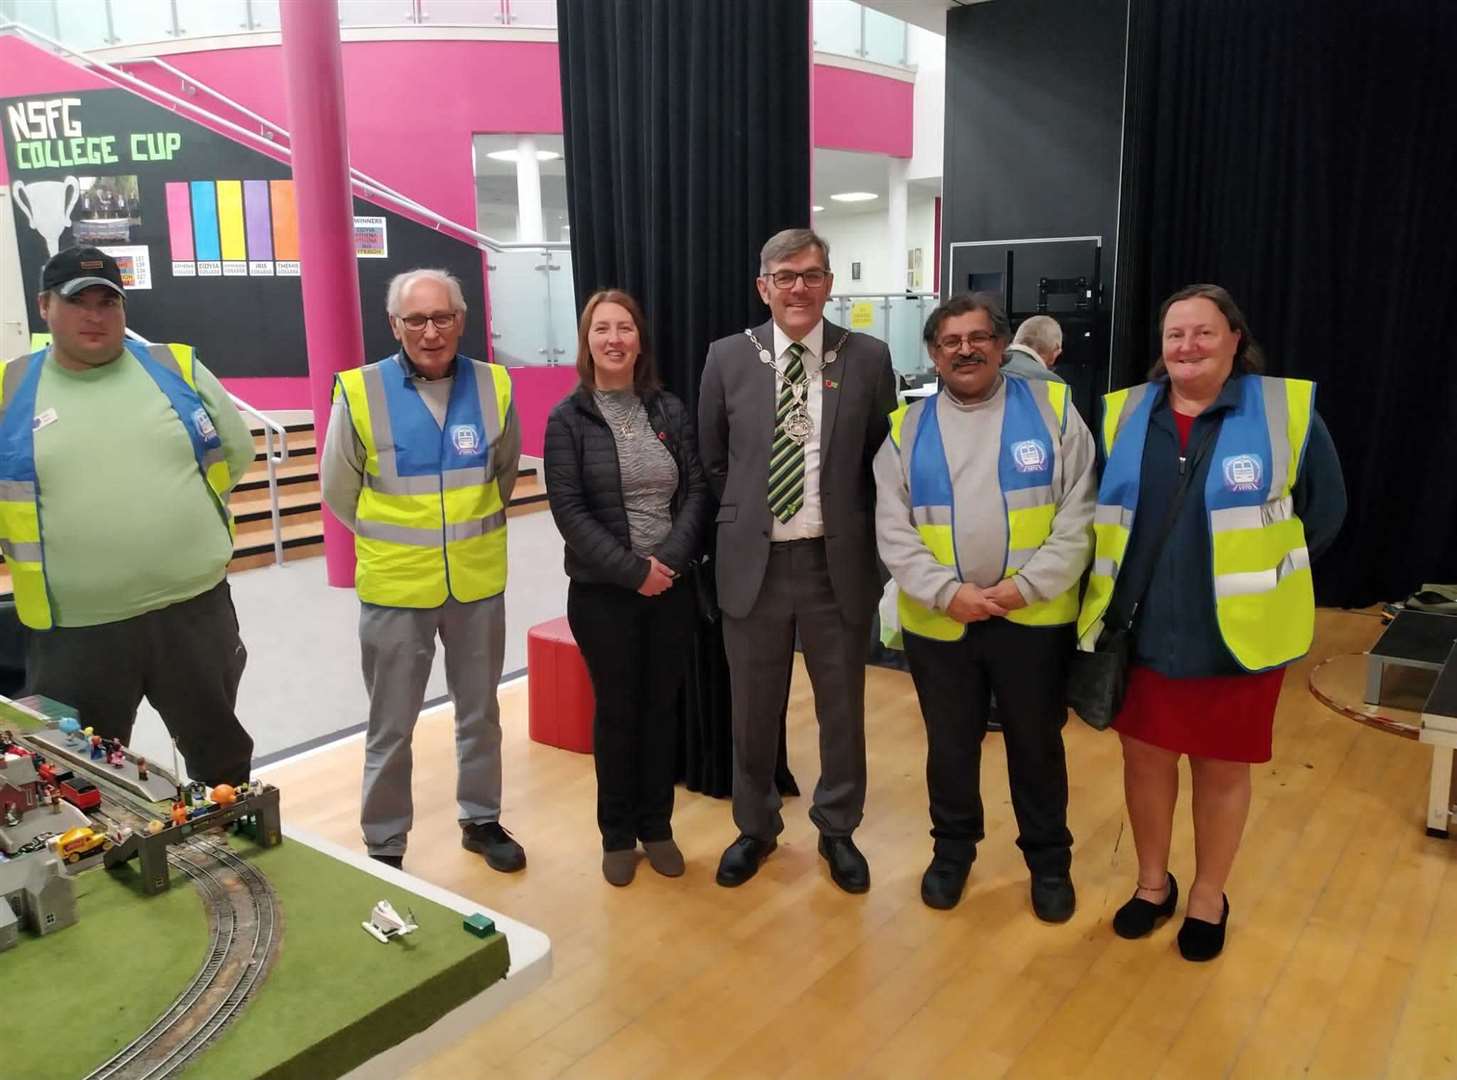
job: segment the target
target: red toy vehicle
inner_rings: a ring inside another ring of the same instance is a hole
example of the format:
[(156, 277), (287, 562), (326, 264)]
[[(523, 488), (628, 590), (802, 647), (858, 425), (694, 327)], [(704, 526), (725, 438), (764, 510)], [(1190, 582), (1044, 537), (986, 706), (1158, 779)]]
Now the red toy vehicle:
[(80, 810), (85, 811), (93, 810), (100, 806), (101, 796), (98, 788), (83, 779), (74, 776), (59, 781), (59, 788), (62, 798)]

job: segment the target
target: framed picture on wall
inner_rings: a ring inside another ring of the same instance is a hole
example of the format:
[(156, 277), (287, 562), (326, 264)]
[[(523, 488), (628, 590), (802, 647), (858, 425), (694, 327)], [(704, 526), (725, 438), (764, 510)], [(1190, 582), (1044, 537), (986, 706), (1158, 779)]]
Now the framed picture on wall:
[(858, 282), (861, 278), (861, 263), (857, 261), (851, 263), (851, 279)]

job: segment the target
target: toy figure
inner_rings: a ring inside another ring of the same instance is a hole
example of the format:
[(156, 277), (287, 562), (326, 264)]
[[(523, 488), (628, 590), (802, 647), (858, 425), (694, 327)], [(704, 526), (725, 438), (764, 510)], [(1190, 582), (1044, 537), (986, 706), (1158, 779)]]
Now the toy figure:
[(65, 735), (68, 747), (74, 745), (78, 742), (83, 740), (82, 730), (79, 721), (73, 717), (66, 717), (61, 719), (59, 726), (60, 731)]
[(46, 797), (50, 804), (52, 814), (60, 814), (61, 795), (57, 786), (48, 784), (45, 789)]
[(114, 768), (120, 769), (123, 767), (125, 759), (123, 748), (119, 742), (113, 742), (110, 749), (107, 754), (107, 763)]
[(149, 773), (146, 758), (139, 756), (136, 761), (137, 773), (137, 779), (140, 781), (145, 781), (149, 779)]
[(20, 818), (16, 812), (13, 805), (7, 803), (5, 809), (4, 821), (7, 826), (13, 827), (20, 825)]
[(92, 734), (90, 737), (90, 760), (94, 761), (103, 759), (105, 755), (102, 737)]
[(173, 803), (171, 811), (171, 821), (174, 826), (185, 825), (188, 819), (187, 808), (183, 802), (179, 800)]

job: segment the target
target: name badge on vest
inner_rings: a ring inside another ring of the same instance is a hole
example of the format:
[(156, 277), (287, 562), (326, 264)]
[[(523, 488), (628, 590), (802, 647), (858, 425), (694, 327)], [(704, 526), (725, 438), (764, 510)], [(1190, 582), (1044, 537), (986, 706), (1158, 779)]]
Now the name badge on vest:
[(1014, 444), (1010, 451), (1013, 463), (1019, 472), (1032, 473), (1044, 471), (1048, 460), (1048, 450), (1045, 444), (1038, 439), (1020, 441)]
[(1232, 492), (1247, 492), (1259, 490), (1261, 484), (1263, 469), (1261, 458), (1253, 454), (1241, 454), (1224, 458), (1222, 465), (1222, 471), (1226, 488)]
[(480, 435), (475, 425), (456, 425), (451, 430), (451, 440), (456, 450), (461, 453), (474, 453), (479, 447)]
[(192, 418), (195, 427), (200, 437), (205, 441), (216, 439), (216, 431), (213, 423), (205, 408), (200, 407), (194, 411)]
[(54, 408), (48, 408), (33, 418), (32, 427), (33, 432), (48, 426), (58, 420), (58, 414)]

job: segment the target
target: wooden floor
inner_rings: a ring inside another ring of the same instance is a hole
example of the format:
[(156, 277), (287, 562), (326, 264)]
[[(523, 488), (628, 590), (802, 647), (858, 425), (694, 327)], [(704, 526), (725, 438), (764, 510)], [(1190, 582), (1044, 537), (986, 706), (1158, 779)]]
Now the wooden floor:
[[(873, 888), (860, 898), (836, 890), (817, 856), (805, 798), (788, 801), (781, 847), (752, 882), (734, 891), (713, 885), (717, 857), (735, 835), (727, 803), (679, 792), (674, 828), (690, 867), (684, 879), (664, 880), (643, 864), (632, 886), (616, 890), (601, 879), (592, 759), (528, 742), (524, 683), (504, 692), (506, 823), (529, 851), (530, 868), (516, 876), (497, 875), (459, 847), (453, 802), (454, 762), (448, 713), (425, 718), (416, 734), (416, 823), (406, 869), (545, 930), (554, 941), (555, 975), (547, 985), (411, 1075), (416, 1079), (482, 1077), (1064, 1077), (1457, 1078), (1457, 844), (1424, 836), (1428, 749), (1335, 716), (1310, 698), (1305, 679), (1314, 659), (1367, 648), (1380, 629), (1369, 614), (1321, 612), (1316, 653), (1287, 675), (1271, 764), (1256, 768), (1254, 806), (1229, 891), (1232, 913), (1226, 955), (1209, 965), (1186, 964), (1174, 946), (1178, 917), (1140, 943), (1116, 939), (1109, 920), (1132, 889), (1136, 866), (1124, 811), (1117, 740), (1070, 720), (1067, 731), (1078, 912), (1064, 927), (1043, 926), (1030, 913), (998, 736), (988, 737), (983, 780), (989, 830), (961, 906), (946, 914), (922, 906), (917, 883), (929, 857), (923, 731), (909, 676), (872, 668), (867, 685), (870, 798), (858, 841), (872, 864)], [(286, 819), (356, 848), (360, 742), (273, 773), (284, 792)], [(791, 701), (790, 760), (807, 791), (818, 773), (808, 680), (799, 668)], [(1185, 791), (1176, 822), (1173, 869), (1186, 884), (1193, 879), (1192, 842)]]

